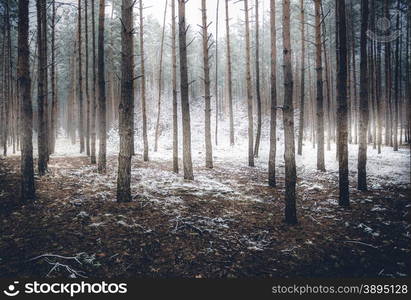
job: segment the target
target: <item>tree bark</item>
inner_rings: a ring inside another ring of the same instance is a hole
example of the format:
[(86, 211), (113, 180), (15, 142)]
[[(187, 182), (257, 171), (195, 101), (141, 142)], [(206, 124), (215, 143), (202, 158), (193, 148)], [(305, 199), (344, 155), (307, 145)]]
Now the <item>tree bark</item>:
[(133, 36), (133, 0), (122, 0), (121, 13), (122, 24), (121, 35), (121, 98), (119, 108), (119, 124), (120, 148), (118, 160), (117, 199), (118, 202), (131, 202), (131, 192), (130, 188), (131, 178), (132, 141), (134, 117), (133, 109), (134, 97), (134, 59)]
[(106, 102), (105, 79), (105, 73), (104, 50), (104, 33), (105, 11), (105, 0), (100, 0), (99, 5), (99, 23), (98, 32), (99, 30), (98, 39), (98, 79), (99, 93), (98, 91), (99, 99), (99, 146), (98, 169), (99, 173), (106, 173), (106, 108)]
[(179, 8), (179, 45), (180, 67), (180, 79), (181, 101), (182, 113), (183, 135), (183, 155), (184, 177), (187, 180), (194, 180), (192, 164), (191, 147), (191, 129), (190, 118), (189, 95), (188, 75), (187, 62), (186, 28), (185, 11), (185, 0), (178, 0)]
[(285, 222), (289, 224), (297, 224), (296, 205), (296, 174), (295, 151), (294, 128), (293, 87), (292, 61), (291, 50), (290, 23), (290, 0), (283, 0), (283, 38), (284, 82), (284, 94), (283, 117), (285, 152), (284, 156), (285, 160)]
[(84, 12), (85, 34), (85, 82), (86, 104), (86, 132), (85, 136), (86, 144), (86, 152), (87, 156), (90, 156), (90, 129), (91, 123), (90, 116), (91, 108), (89, 88), (89, 50), (88, 45), (89, 41), (88, 36), (88, 1), (84, 0)]
[(304, 136), (304, 120), (305, 98), (305, 29), (304, 31), (305, 25), (305, 15), (304, 0), (300, 0), (300, 11), (301, 33), (301, 73), (300, 96), (300, 111), (299, 128), (298, 145), (298, 149), (297, 151), (298, 155), (302, 155), (303, 142)]
[(230, 146), (234, 146), (235, 142), (234, 135), (234, 127), (233, 104), (233, 96), (232, 89), (233, 91), (232, 80), (232, 71), (231, 50), (230, 33), (229, 20), (229, 16), (228, 1), (230, 0), (225, 0), (226, 22), (226, 44), (227, 50), (226, 48), (227, 58), (227, 74), (228, 78), (227, 81), (229, 109), (230, 127)]
[[(142, 0), (140, 0), (139, 5), (139, 10), (140, 30), (139, 35), (140, 33), (140, 56), (141, 80), (141, 99), (142, 113), (143, 147), (143, 160), (148, 162), (149, 158), (148, 140), (147, 131), (147, 115), (146, 108), (147, 110), (146, 101), (146, 81), (145, 62), (144, 39), (144, 27), (143, 8), (143, 4)], [(175, 35), (174, 38), (175, 40)]]
[(172, 99), (173, 115), (173, 170), (176, 174), (179, 172), (178, 149), (178, 111), (177, 88), (177, 66), (176, 43), (176, 19), (175, 4), (175, 0), (171, 0), (172, 2), (172, 85), (173, 101)]
[(78, 51), (78, 94), (79, 116), (79, 127), (80, 149), (80, 153), (84, 153), (85, 149), (84, 123), (84, 108), (83, 99), (82, 66), (82, 41), (81, 32), (82, 28), (81, 23), (81, 0), (78, 0), (78, 39), (77, 43)]
[(37, 30), (38, 38), (37, 36), (38, 44), (38, 68), (39, 72), (38, 81), (38, 149), (38, 171), (40, 176), (45, 174), (47, 170), (48, 154), (48, 146), (47, 125), (48, 113), (46, 104), (47, 92), (47, 87), (46, 83), (47, 79), (47, 51), (45, 42), (47, 29), (46, 31), (44, 19), (46, 19), (46, 0), (37, 0), (36, 4), (37, 6)]
[(51, 120), (50, 129), (51, 127), (50, 134), (50, 153), (55, 153), (55, 146), (57, 134), (57, 100), (56, 81), (57, 81), (56, 77), (56, 73), (55, 44), (55, 38), (56, 16), (56, 9), (55, 0), (53, 0), (52, 5), (52, 16), (51, 25), (52, 31), (51, 50), (52, 54), (51, 71), (51, 79), (52, 97)]
[(90, 130), (91, 137), (90, 148), (90, 158), (91, 164), (97, 164), (96, 155), (96, 130), (97, 108), (97, 93), (96, 88), (97, 84), (96, 55), (96, 47), (95, 42), (96, 44), (95, 23), (95, 0), (92, 0), (91, 4), (92, 8), (91, 7), (92, 21), (92, 71), (93, 77), (92, 84), (91, 107)]
[(361, 0), (361, 38), (360, 42), (361, 46), (360, 71), (360, 120), (359, 140), (358, 163), (358, 190), (367, 190), (366, 166), (367, 158), (367, 145), (368, 113), (368, 77), (367, 58), (368, 60), (367, 51), (367, 38), (366, 34), (368, 27), (368, 0)]
[(340, 206), (349, 206), (349, 200), (348, 155), (348, 112), (347, 89), (347, 66), (345, 62), (347, 61), (347, 40), (346, 17), (346, 10), (345, 1), (336, 0), (336, 10), (338, 11), (336, 23), (337, 32), (338, 32), (337, 36), (338, 40), (336, 44), (338, 45), (336, 54), (338, 58), (337, 62), (337, 127), (338, 135), (337, 139), (339, 170), (339, 202)]
[(260, 78), (260, 65), (259, 61), (260, 57), (259, 40), (259, 0), (255, 0), (255, 9), (256, 15), (255, 13), (256, 29), (255, 52), (256, 58), (255, 56), (256, 79), (256, 85), (257, 107), (257, 129), (255, 146), (254, 151), (254, 156), (258, 158), (261, 137), (262, 121), (262, 105), (261, 101)]
[(317, 169), (324, 172), (325, 170), (324, 143), (324, 118), (323, 95), (323, 78), (322, 55), (321, 20), (321, 0), (314, 0), (315, 8), (315, 36), (316, 58), (316, 69), (317, 81), (316, 83), (317, 91), (316, 97), (317, 111)]
[(21, 105), (22, 142), (21, 153), (21, 198), (23, 202), (34, 200), (35, 196), (34, 174), (33, 159), (33, 145), (32, 141), (33, 131), (33, 117), (31, 93), (31, 84), (29, 58), (30, 54), (28, 38), (29, 32), (29, 0), (19, 0), (18, 33), (18, 85), (19, 97)]
[(204, 88), (205, 110), (205, 141), (206, 157), (205, 162), (206, 168), (213, 168), (212, 148), (211, 135), (211, 104), (210, 81), (210, 77), (209, 54), (209, 42), (208, 44), (209, 37), (208, 32), (207, 13), (206, 2), (205, 0), (201, 0), (202, 22), (202, 40), (203, 56)]
[(250, 39), (249, 19), (249, 15), (248, 0), (244, 0), (245, 25), (245, 44), (246, 42), (245, 48), (246, 58), (245, 56), (246, 62), (246, 79), (247, 99), (248, 121), (248, 158), (249, 162), (248, 163), (250, 167), (254, 167), (254, 148), (253, 150), (254, 142), (253, 138), (254, 132), (253, 125), (253, 98), (252, 91), (251, 70), (251, 66)]
[(276, 186), (276, 146), (277, 134), (276, 132), (277, 128), (276, 124), (277, 120), (277, 78), (276, 74), (277, 68), (277, 59), (276, 26), (276, 9), (275, 0), (270, 0), (270, 9), (271, 51), (271, 79), (270, 77), (271, 83), (270, 93), (271, 101), (271, 107), (270, 112), (271, 116), (270, 123), (270, 144), (269, 157), (268, 174), (268, 178), (269, 186), (274, 187)]

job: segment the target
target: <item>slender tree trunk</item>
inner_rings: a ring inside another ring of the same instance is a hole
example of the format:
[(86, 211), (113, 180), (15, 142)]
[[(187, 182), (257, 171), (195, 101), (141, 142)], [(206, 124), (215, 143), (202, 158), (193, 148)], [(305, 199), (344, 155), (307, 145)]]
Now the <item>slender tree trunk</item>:
[(320, 10), (321, 6), (321, 0), (315, 0), (315, 33), (316, 55), (316, 63), (317, 85), (316, 83), (317, 91), (317, 97), (316, 95), (317, 103), (317, 165), (317, 169), (321, 171), (325, 171), (324, 144), (324, 119), (323, 96), (323, 78), (322, 55), (321, 26), (321, 14)]
[(43, 175), (47, 172), (48, 152), (47, 123), (48, 113), (46, 104), (47, 92), (47, 87), (46, 83), (47, 79), (47, 58), (46, 43), (44, 43), (46, 31), (44, 27), (45, 22), (42, 20), (46, 18), (46, 0), (37, 0), (37, 30), (38, 38), (37, 36), (38, 44), (38, 67), (39, 71), (38, 82), (38, 149), (38, 167), (39, 175)]
[(367, 140), (368, 118), (368, 79), (367, 58), (368, 60), (367, 51), (367, 38), (366, 34), (368, 27), (368, 0), (361, 0), (361, 58), (360, 67), (361, 71), (360, 82), (360, 125), (359, 140), (358, 163), (358, 190), (367, 190), (366, 166), (367, 158)]
[(85, 82), (86, 104), (86, 133), (85, 137), (86, 143), (86, 152), (87, 156), (90, 156), (90, 125), (91, 127), (90, 114), (91, 108), (89, 88), (89, 50), (88, 45), (89, 41), (88, 36), (88, 1), (84, 0), (84, 10), (85, 16), (84, 14), (85, 32)]
[[(354, 126), (354, 144), (358, 144), (358, 118), (359, 120), (358, 113), (358, 99), (357, 84), (356, 57), (355, 53), (356, 45), (355, 41), (356, 39), (354, 21), (354, 16), (353, 1), (355, 0), (350, 0), (351, 25), (351, 46), (352, 50), (351, 53), (352, 57), (351, 61), (352, 63), (353, 89), (353, 98), (352, 104), (354, 108), (353, 109), (354, 121), (355, 119)], [(352, 126), (351, 124), (348, 126)]]
[(261, 101), (260, 78), (260, 65), (259, 61), (260, 57), (259, 40), (259, 0), (255, 0), (255, 7), (256, 15), (255, 13), (256, 29), (256, 38), (255, 45), (256, 49), (255, 52), (256, 58), (255, 56), (256, 79), (256, 85), (257, 107), (257, 129), (255, 146), (254, 153), (254, 157), (258, 157), (259, 153), (259, 149), (261, 137), (262, 121), (262, 105)]
[[(146, 85), (145, 62), (144, 39), (144, 25), (143, 8), (143, 4), (142, 0), (139, 0), (139, 11), (140, 17), (139, 15), (140, 25), (140, 59), (141, 77), (142, 75), (141, 82), (141, 99), (142, 113), (143, 147), (143, 160), (148, 162), (149, 158), (147, 128), (147, 115), (146, 108), (147, 110), (146, 101)], [(174, 38), (175, 40), (175, 35)]]
[(97, 108), (97, 93), (96, 88), (97, 84), (96, 65), (96, 47), (95, 42), (96, 44), (95, 23), (95, 0), (92, 0), (91, 4), (92, 8), (91, 7), (92, 21), (92, 73), (93, 75), (91, 101), (91, 110), (90, 131), (91, 135), (90, 150), (90, 158), (91, 164), (97, 164), (96, 155), (96, 130)]
[(348, 155), (348, 112), (347, 89), (347, 66), (345, 62), (347, 61), (347, 40), (346, 17), (346, 10), (345, 1), (336, 0), (337, 20), (336, 19), (337, 36), (338, 40), (336, 44), (338, 45), (336, 54), (338, 58), (337, 71), (337, 118), (338, 144), (339, 180), (339, 204), (342, 206), (349, 206), (349, 200)]
[(180, 67), (180, 82), (181, 100), (182, 114), (183, 136), (183, 155), (184, 177), (187, 180), (194, 180), (192, 164), (191, 147), (191, 129), (190, 118), (189, 95), (188, 75), (187, 62), (187, 54), (186, 35), (187, 27), (186, 29), (185, 4), (185, 0), (178, 0), (179, 8), (179, 45)]
[(301, 73), (300, 96), (300, 113), (299, 125), (298, 148), (298, 155), (302, 155), (303, 142), (304, 136), (304, 120), (305, 98), (305, 32), (304, 27), (305, 29), (305, 15), (304, 0), (300, 0), (300, 11), (301, 33)]
[(34, 200), (35, 196), (34, 174), (33, 159), (33, 146), (32, 139), (33, 117), (31, 93), (31, 84), (29, 58), (30, 54), (28, 38), (29, 32), (29, 0), (19, 0), (18, 7), (19, 16), (18, 17), (18, 71), (18, 85), (19, 97), (21, 105), (22, 142), (21, 153), (21, 189), (22, 191), (21, 198), (23, 202)]
[(246, 34), (245, 38), (246, 46), (245, 44), (246, 62), (246, 77), (247, 93), (248, 127), (248, 157), (249, 163), (248, 163), (250, 167), (254, 167), (254, 155), (253, 151), (254, 141), (253, 137), (254, 133), (253, 115), (253, 97), (252, 92), (251, 69), (250, 37), (249, 20), (249, 15), (248, 0), (244, 0), (245, 25), (245, 34)]
[(84, 123), (84, 108), (83, 99), (82, 66), (82, 41), (81, 32), (82, 28), (81, 23), (81, 0), (78, 0), (78, 39), (77, 43), (78, 51), (78, 58), (77, 56), (78, 62), (78, 96), (79, 116), (78, 114), (79, 119), (78, 121), (79, 127), (80, 149), (80, 153), (84, 153), (85, 149)]
[(166, 0), (164, 12), (163, 23), (162, 34), (160, 48), (160, 58), (159, 67), (158, 88), (158, 106), (157, 117), (155, 133), (155, 144), (154, 151), (157, 152), (158, 150), (159, 127), (160, 126), (161, 104), (162, 84), (163, 62), (164, 37), (165, 35), (166, 16), (167, 10), (168, 0)]
[(229, 16), (228, 1), (230, 0), (225, 0), (226, 20), (226, 44), (227, 50), (226, 48), (227, 58), (227, 77), (228, 75), (227, 81), (229, 109), (230, 127), (230, 146), (234, 146), (235, 142), (234, 137), (234, 126), (233, 103), (233, 94), (232, 89), (233, 91), (232, 80), (232, 71), (231, 50), (230, 33), (229, 20)]
[(104, 47), (104, 32), (105, 10), (105, 0), (100, 0), (99, 7), (99, 23), (98, 32), (99, 30), (98, 39), (98, 81), (99, 93), (98, 91), (99, 99), (99, 146), (98, 169), (99, 173), (106, 173), (106, 108), (106, 101), (105, 80), (105, 76)]
[(285, 152), (284, 156), (285, 158), (285, 222), (289, 224), (297, 224), (296, 205), (296, 174), (295, 151), (294, 128), (294, 118), (293, 95), (293, 78), (292, 71), (291, 50), (290, 23), (290, 0), (283, 0), (283, 33), (284, 77), (284, 96), (283, 117)]
[[(399, 53), (400, 45), (400, 38), (396, 38), (395, 60), (395, 67), (394, 76), (395, 74), (394, 83), (394, 123), (393, 121), (394, 129), (394, 146), (393, 150), (397, 152), (399, 148), (398, 141), (398, 136), (399, 114), (399, 109), (400, 95), (399, 86), (400, 76), (399, 72), (400, 62), (400, 51)], [(396, 26), (398, 32), (400, 29), (400, 2), (401, 1), (397, 0), (398, 5), (397, 6), (398, 13), (397, 14), (397, 22)]]
[(134, 117), (133, 109), (134, 97), (134, 59), (133, 36), (133, 0), (122, 0), (121, 13), (122, 22), (121, 37), (122, 44), (121, 67), (121, 98), (119, 108), (119, 123), (120, 145), (117, 187), (117, 202), (131, 202), (131, 189), (130, 191), (131, 175), (132, 141)]
[[(391, 42), (386, 42), (385, 45), (385, 74), (386, 86), (385, 84), (386, 90), (385, 89), (386, 94), (385, 97), (386, 105), (385, 109), (386, 113), (385, 124), (385, 142), (386, 146), (391, 145), (392, 141), (391, 128), (390, 107), (391, 101), (391, 89), (392, 85), (391, 72)], [(390, 19), (389, 10), (389, 1), (387, 0), (385, 2), (385, 17)]]
[(56, 70), (55, 47), (55, 38), (56, 16), (56, 11), (55, 0), (53, 0), (52, 5), (52, 16), (51, 25), (52, 31), (51, 50), (52, 54), (51, 71), (51, 77), (52, 99), (51, 119), (50, 142), (50, 153), (55, 153), (55, 147), (57, 132), (56, 124), (57, 122), (57, 104), (56, 81)]
[(277, 138), (277, 134), (276, 132), (277, 128), (276, 124), (277, 120), (277, 78), (276, 74), (277, 68), (277, 59), (276, 26), (276, 9), (275, 0), (270, 0), (270, 9), (271, 51), (271, 86), (270, 90), (271, 104), (270, 114), (271, 112), (270, 129), (270, 144), (269, 157), (268, 174), (268, 178), (269, 186), (274, 187), (276, 186), (276, 153), (277, 147), (276, 142)]
[(177, 65), (176, 42), (176, 19), (175, 4), (175, 0), (171, 0), (172, 2), (172, 86), (173, 100), (172, 104), (173, 108), (173, 170), (176, 174), (179, 172), (178, 149), (178, 111), (177, 88)]
[(206, 155), (205, 164), (207, 168), (213, 168), (212, 146), (211, 135), (211, 107), (210, 78), (209, 53), (209, 45), (208, 41), (209, 39), (208, 30), (207, 15), (206, 0), (201, 0), (202, 22), (202, 29), (203, 63), (204, 79), (204, 83), (205, 115), (205, 141)]
[(215, 54), (216, 52), (215, 61), (215, 109), (216, 107), (215, 116), (215, 144), (218, 145), (218, 123), (219, 113), (221, 113), (219, 110), (219, 97), (218, 90), (219, 92), (218, 85), (218, 38), (219, 18), (218, 20), (219, 14), (219, 0), (217, 0), (216, 15), (216, 37), (215, 41), (216, 45)]

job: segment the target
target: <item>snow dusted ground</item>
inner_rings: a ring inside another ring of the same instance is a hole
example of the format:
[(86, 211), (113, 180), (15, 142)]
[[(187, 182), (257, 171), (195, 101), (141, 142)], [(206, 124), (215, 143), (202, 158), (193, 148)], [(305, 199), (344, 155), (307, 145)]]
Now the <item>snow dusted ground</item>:
[[(214, 165), (218, 168), (223, 168), (228, 172), (237, 172), (239, 168), (247, 167), (248, 157), (247, 121), (247, 115), (241, 103), (235, 104), (235, 131), (236, 143), (234, 147), (229, 146), (229, 128), (228, 120), (219, 121), (218, 145), (215, 145), (215, 118), (212, 116), (212, 134)], [(391, 184), (406, 186), (410, 184), (410, 148), (402, 147), (398, 152), (394, 152), (391, 147), (383, 147), (381, 155), (369, 145), (368, 149), (367, 172), (370, 188), (375, 189), (382, 189), (382, 185)], [(306, 184), (305, 179), (312, 183), (314, 178), (322, 178), (334, 181), (338, 179), (338, 164), (335, 153), (336, 147), (333, 143), (331, 151), (325, 150), (325, 156), (327, 172), (323, 173), (316, 170), (316, 151), (309, 140), (305, 140), (302, 156), (296, 155), (297, 165), (297, 176), (303, 181), (299, 184)], [(155, 120), (154, 108), (149, 115), (149, 152), (150, 160), (155, 162), (171, 164), (172, 158), (172, 119), (164, 116), (160, 127), (159, 152), (153, 152)], [(192, 155), (194, 168), (204, 168), (205, 153), (204, 138), (204, 115), (201, 103), (195, 103), (191, 106), (192, 128)], [(266, 116), (263, 120), (262, 137), (260, 151), (260, 155), (255, 162), (257, 170), (266, 172), (268, 163), (269, 143), (269, 121)], [(86, 155), (79, 153), (79, 143), (73, 145), (62, 133), (57, 141), (56, 152), (52, 157), (62, 157), (66, 156), (83, 157)], [(277, 174), (282, 177), (284, 166), (283, 152), (284, 154), (282, 123), (280, 119), (276, 122), (278, 126), (277, 159)], [(356, 187), (357, 163), (358, 145), (350, 145), (349, 146), (349, 171), (351, 184)], [(112, 128), (108, 134), (108, 146), (107, 150), (108, 156), (117, 156), (119, 139), (117, 128)], [(142, 154), (142, 131), (139, 112), (136, 112), (136, 130), (135, 145), (137, 154)], [(200, 181), (206, 184), (219, 185), (217, 181), (206, 173), (197, 177), (195, 181)], [(179, 157), (182, 158), (182, 130), (179, 122)], [(155, 174), (157, 179), (162, 175), (170, 177), (175, 175), (170, 172), (170, 174)], [(165, 104), (165, 112), (169, 109), (169, 100)], [(34, 148), (36, 157), (36, 151), (37, 147), (35, 142)], [(133, 175), (137, 175), (135, 170)], [(176, 176), (175, 180), (180, 177)], [(19, 155), (18, 151), (15, 155)]]

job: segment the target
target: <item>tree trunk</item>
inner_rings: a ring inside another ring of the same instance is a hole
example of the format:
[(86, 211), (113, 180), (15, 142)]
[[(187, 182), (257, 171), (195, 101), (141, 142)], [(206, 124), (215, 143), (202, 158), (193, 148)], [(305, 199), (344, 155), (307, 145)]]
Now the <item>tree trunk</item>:
[(304, 31), (305, 25), (305, 15), (304, 0), (300, 0), (300, 5), (301, 39), (301, 73), (300, 96), (300, 113), (299, 125), (298, 148), (298, 155), (302, 155), (303, 142), (304, 136), (304, 120), (305, 98), (305, 29)]
[(259, 60), (260, 56), (259, 41), (259, 4), (258, 6), (259, 0), (255, 0), (255, 7), (256, 15), (255, 13), (256, 28), (255, 55), (256, 55), (255, 59), (256, 77), (256, 85), (257, 107), (257, 129), (255, 146), (254, 153), (254, 157), (258, 157), (259, 153), (259, 149), (261, 137), (262, 119), (262, 105), (261, 101), (260, 80), (260, 67)]
[(274, 187), (276, 186), (276, 144), (277, 136), (276, 132), (277, 128), (276, 124), (277, 120), (277, 78), (276, 74), (277, 68), (277, 58), (276, 27), (276, 9), (275, 0), (270, 0), (270, 10), (271, 50), (271, 86), (270, 90), (271, 102), (271, 108), (270, 110), (271, 114), (270, 127), (270, 144), (269, 157), (268, 174), (268, 178), (269, 186)]
[(157, 152), (158, 150), (159, 127), (160, 126), (161, 106), (162, 83), (163, 64), (163, 60), (164, 38), (165, 34), (166, 18), (168, 0), (166, 0), (164, 12), (163, 23), (162, 34), (161, 38), (160, 53), (159, 72), (158, 83), (158, 104), (157, 118), (155, 132), (155, 144), (154, 151)]
[(202, 22), (202, 36), (203, 58), (204, 85), (205, 113), (205, 141), (206, 157), (205, 162), (206, 168), (213, 168), (212, 146), (211, 135), (211, 104), (210, 81), (210, 77), (209, 54), (209, 45), (208, 41), (209, 39), (208, 30), (207, 15), (206, 0), (201, 0)]
[(322, 55), (321, 20), (321, 14), (320, 10), (321, 6), (321, 0), (315, 0), (315, 36), (316, 58), (316, 69), (317, 81), (316, 85), (317, 89), (316, 101), (317, 105), (317, 163), (317, 169), (324, 172), (325, 170), (324, 145), (324, 119), (323, 96), (323, 78)]
[(215, 109), (216, 107), (215, 114), (215, 144), (218, 145), (218, 129), (219, 108), (219, 97), (218, 90), (219, 92), (218, 85), (218, 37), (219, 19), (218, 21), (219, 13), (219, 0), (217, 0), (216, 15), (216, 37), (215, 41), (216, 45), (215, 50), (216, 55), (215, 60)]
[(91, 127), (90, 114), (91, 108), (89, 88), (89, 50), (88, 45), (89, 41), (88, 36), (88, 5), (87, 0), (84, 0), (84, 10), (85, 16), (84, 14), (85, 32), (85, 81), (86, 103), (86, 133), (85, 137), (86, 143), (86, 152), (87, 156), (90, 156), (90, 125)]
[(91, 3), (92, 9), (91, 13), (92, 15), (92, 71), (93, 77), (92, 88), (91, 109), (90, 132), (91, 136), (90, 149), (90, 158), (91, 164), (97, 164), (96, 155), (96, 133), (97, 101), (97, 94), (96, 87), (97, 83), (96, 66), (96, 49), (95, 44), (96, 40), (95, 31), (95, 0), (92, 0), (92, 5)]
[(131, 177), (132, 141), (134, 117), (133, 109), (134, 97), (134, 59), (133, 36), (133, 0), (122, 0), (121, 13), (122, 22), (121, 37), (121, 41), (122, 45), (121, 49), (121, 98), (119, 108), (119, 122), (120, 148), (118, 161), (117, 200), (119, 202), (131, 202), (131, 193), (130, 189)]
[(297, 224), (296, 205), (296, 174), (295, 151), (294, 128), (294, 118), (293, 95), (293, 77), (292, 72), (291, 49), (290, 24), (290, 0), (283, 0), (283, 38), (284, 74), (284, 96), (283, 117), (285, 152), (284, 156), (285, 160), (285, 222), (289, 224)]
[(98, 32), (99, 30), (98, 39), (98, 79), (99, 93), (98, 91), (99, 99), (99, 146), (98, 169), (99, 173), (106, 173), (106, 108), (106, 101), (105, 80), (105, 76), (104, 47), (104, 32), (105, 10), (105, 0), (100, 0), (99, 7), (99, 23)]
[(234, 146), (235, 142), (234, 137), (234, 127), (233, 104), (233, 97), (232, 88), (233, 90), (232, 81), (232, 71), (231, 52), (230, 31), (229, 22), (229, 18), (228, 1), (230, 0), (225, 0), (226, 20), (226, 44), (227, 50), (226, 48), (227, 58), (227, 77), (228, 75), (227, 81), (229, 109), (230, 127), (230, 146)]
[(51, 25), (52, 31), (51, 50), (52, 54), (51, 71), (51, 77), (52, 99), (51, 120), (50, 129), (51, 127), (50, 134), (50, 153), (55, 153), (55, 146), (57, 134), (57, 103), (56, 80), (56, 71), (55, 48), (55, 38), (56, 16), (56, 11), (55, 0), (53, 0), (52, 5), (52, 16)]
[(191, 147), (191, 132), (189, 98), (188, 72), (187, 65), (187, 55), (186, 34), (185, 5), (185, 0), (178, 0), (179, 8), (179, 45), (180, 67), (180, 81), (181, 101), (182, 113), (183, 135), (183, 155), (184, 177), (187, 180), (194, 180), (192, 164)]
[(367, 54), (367, 38), (366, 34), (368, 27), (368, 0), (361, 0), (361, 37), (360, 44), (361, 42), (360, 75), (360, 121), (359, 140), (358, 163), (358, 190), (367, 190), (366, 168), (367, 156), (367, 145), (368, 113), (368, 76), (367, 61), (368, 57)]
[(19, 0), (18, 7), (19, 16), (18, 27), (18, 85), (19, 97), (22, 109), (21, 112), (22, 135), (21, 160), (21, 198), (23, 202), (34, 200), (35, 196), (34, 174), (33, 159), (33, 145), (32, 141), (33, 131), (33, 117), (31, 93), (31, 84), (29, 60), (30, 54), (28, 38), (29, 32), (29, 0)]
[[(400, 51), (399, 53), (400, 45), (400, 38), (396, 39), (395, 62), (395, 71), (394, 76), (395, 74), (394, 83), (394, 123), (393, 121), (394, 129), (394, 145), (393, 149), (394, 151), (398, 151), (399, 147), (398, 142), (398, 136), (399, 114), (399, 109), (400, 95), (399, 86), (400, 76), (399, 72), (400, 62)], [(400, 13), (399, 15), (400, 8), (400, 4), (399, 0), (397, 0), (398, 5), (397, 6), (398, 13), (397, 14), (397, 22), (396, 26), (398, 32), (400, 29)]]
[(179, 172), (178, 149), (178, 111), (177, 88), (177, 67), (176, 44), (176, 21), (175, 4), (175, 0), (171, 0), (172, 2), (172, 88), (173, 98), (172, 102), (173, 110), (173, 165), (173, 170), (176, 174)]
[(253, 120), (253, 97), (252, 92), (251, 69), (251, 65), (250, 40), (249, 17), (248, 0), (244, 0), (245, 25), (245, 34), (246, 34), (245, 38), (246, 46), (245, 44), (246, 60), (246, 74), (247, 96), (248, 123), (248, 157), (249, 163), (248, 163), (250, 167), (254, 167), (254, 155), (253, 150), (254, 143), (253, 136), (254, 132), (253, 125), (254, 127)]
[(339, 170), (339, 204), (342, 206), (349, 206), (349, 200), (348, 155), (348, 112), (347, 89), (347, 66), (345, 62), (347, 61), (347, 40), (346, 17), (346, 10), (345, 1), (336, 0), (336, 11), (338, 11), (336, 23), (337, 32), (338, 32), (337, 36), (338, 40), (336, 44), (338, 45), (336, 54), (338, 58), (337, 71), (337, 127), (338, 135), (337, 139)]
[(79, 116), (79, 126), (80, 148), (80, 153), (84, 153), (85, 149), (84, 122), (84, 116), (83, 95), (82, 72), (82, 51), (81, 22), (81, 0), (78, 0), (78, 45), (77, 43), (78, 51), (78, 94)]
[(48, 147), (47, 124), (48, 113), (46, 104), (47, 92), (47, 87), (46, 83), (47, 79), (47, 53), (45, 40), (47, 31), (44, 27), (45, 22), (42, 20), (46, 18), (46, 0), (37, 0), (37, 30), (38, 38), (37, 36), (38, 44), (38, 68), (39, 72), (38, 81), (38, 149), (38, 167), (39, 175), (43, 175), (47, 172), (48, 152)]
[[(141, 99), (142, 113), (143, 147), (143, 161), (149, 161), (149, 156), (147, 130), (147, 123), (146, 100), (146, 86), (145, 63), (144, 40), (144, 31), (143, 4), (142, 0), (140, 0), (139, 4), (140, 22), (140, 56), (141, 80)], [(175, 35), (174, 38), (175, 40)]]

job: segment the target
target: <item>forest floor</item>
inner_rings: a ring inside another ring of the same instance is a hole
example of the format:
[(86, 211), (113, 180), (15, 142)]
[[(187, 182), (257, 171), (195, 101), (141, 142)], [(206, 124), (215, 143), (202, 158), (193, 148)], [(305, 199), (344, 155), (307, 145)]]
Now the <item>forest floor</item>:
[(373, 188), (366, 192), (357, 191), (353, 182), (351, 189), (351, 208), (345, 209), (338, 207), (337, 178), (335, 172), (319, 173), (315, 170), (298, 180), (298, 226), (288, 226), (283, 223), (284, 193), (283, 165), (279, 163), (278, 188), (268, 188), (265, 171), (262, 167), (250, 168), (230, 162), (219, 163), (211, 170), (195, 166), (195, 182), (187, 182), (179, 175), (172, 173), (170, 160), (142, 162), (140, 156), (133, 157), (132, 178), (132, 191), (134, 198), (131, 203), (121, 204), (115, 202), (117, 157), (108, 156), (108, 175), (98, 175), (95, 166), (90, 166), (86, 156), (51, 156), (48, 175), (36, 179), (37, 201), (23, 206), (19, 202), (19, 156), (0, 159), (0, 277), (79, 277), (104, 278), (123, 277), (168, 278), (172, 277), (195, 278), (310, 277), (397, 277), (410, 276), (410, 184), (396, 184), (388, 180), (371, 180)]

